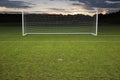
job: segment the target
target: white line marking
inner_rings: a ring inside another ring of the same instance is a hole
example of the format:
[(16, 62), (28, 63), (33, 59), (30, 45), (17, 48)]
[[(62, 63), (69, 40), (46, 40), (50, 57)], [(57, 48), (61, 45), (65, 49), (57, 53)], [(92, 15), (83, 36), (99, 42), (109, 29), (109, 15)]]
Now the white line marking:
[(97, 35), (100, 36), (109, 36), (107, 37), (112, 36), (120, 36), (120, 35)]
[[(78, 35), (71, 34), (67, 34), (63, 35), (63, 34), (58, 35), (52, 34), (47, 35), (45, 34), (40, 34), (39, 36), (38, 34), (37, 37), (40, 36), (38, 37), (45, 36), (59, 36), (57, 37), (61, 36), (65, 37), (63, 36), (85, 36), (83, 37), (93, 36), (88, 34), (89, 35), (82, 35), (76, 34)], [(103, 36), (108, 37), (120, 37), (120, 35), (97, 35), (97, 37), (103, 37), (101, 36), (105, 37)], [(16, 37), (14, 36), (20, 37), (24, 37), (21, 35), (9, 35), (9, 37), (11, 36), (12, 37)], [(8, 36), (4, 35), (0, 35), (1, 38), (3, 36), (8, 37)], [(25, 37), (29, 36), (30, 38), (31, 35), (26, 35)], [(35, 38), (36, 36), (36, 35), (34, 35)], [(32, 37), (33, 37), (33, 36), (32, 36)]]

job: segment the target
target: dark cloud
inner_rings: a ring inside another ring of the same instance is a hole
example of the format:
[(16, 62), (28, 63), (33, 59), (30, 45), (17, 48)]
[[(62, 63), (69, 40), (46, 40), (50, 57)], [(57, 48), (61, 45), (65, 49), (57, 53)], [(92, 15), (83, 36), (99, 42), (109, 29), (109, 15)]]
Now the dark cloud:
[(65, 9), (55, 8), (49, 8), (49, 10), (61, 11), (65, 11)]
[(106, 3), (111, 4), (120, 4), (120, 0), (113, 0), (115, 1), (111, 0), (107, 0)]
[(14, 1), (4, 0), (0, 0), (0, 7), (15, 8), (29, 8), (30, 6), (28, 5), (30, 4), (22, 1)]
[[(120, 0), (68, 0), (71, 1), (78, 1), (79, 3), (83, 2), (81, 3), (85, 3), (85, 6), (91, 7), (94, 8), (92, 7), (101, 8), (120, 8), (120, 3), (117, 3), (117, 2), (113, 4), (109, 4), (105, 1), (120, 1)], [(73, 5), (75, 5), (74, 2)], [(78, 5), (77, 3), (76, 5)]]

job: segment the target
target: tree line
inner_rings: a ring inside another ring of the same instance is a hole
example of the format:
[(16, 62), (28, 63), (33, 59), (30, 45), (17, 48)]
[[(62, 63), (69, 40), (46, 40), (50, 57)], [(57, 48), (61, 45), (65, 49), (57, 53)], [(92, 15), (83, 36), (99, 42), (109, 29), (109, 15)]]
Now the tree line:
[[(61, 15), (55, 14), (56, 15), (48, 14), (28, 14), (30, 15), (25, 15), (25, 19), (26, 19), (30, 22), (38, 21), (45, 22), (47, 20), (49, 22), (55, 22), (53, 21), (58, 20), (64, 22), (69, 21), (69, 23), (73, 23), (72, 22), (76, 23), (84, 21), (88, 22), (92, 21), (92, 20), (91, 16), (79, 14), (73, 15), (65, 15), (59, 14)], [(99, 25), (106, 25), (104, 24), (111, 25), (120, 25), (120, 11), (117, 12), (104, 15), (103, 14), (99, 14)], [(7, 24), (12, 23), (16, 23), (14, 24), (18, 23), (16, 24), (21, 25), (22, 19), (22, 18), (21, 14), (0, 14), (0, 24), (5, 23)]]

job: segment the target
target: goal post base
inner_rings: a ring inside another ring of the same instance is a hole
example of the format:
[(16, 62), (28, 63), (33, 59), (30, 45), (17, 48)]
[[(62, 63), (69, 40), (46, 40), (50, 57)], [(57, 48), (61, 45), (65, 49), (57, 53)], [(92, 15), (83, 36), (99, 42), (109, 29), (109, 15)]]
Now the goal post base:
[(23, 35), (23, 36), (30, 35), (35, 35), (33, 34), (40, 35), (90, 35), (97, 36), (97, 34), (93, 33), (26, 33), (24, 34)]
[(22, 34), (22, 36), (26, 36), (28, 34)]
[(98, 36), (98, 34), (94, 33), (91, 34), (94, 36)]

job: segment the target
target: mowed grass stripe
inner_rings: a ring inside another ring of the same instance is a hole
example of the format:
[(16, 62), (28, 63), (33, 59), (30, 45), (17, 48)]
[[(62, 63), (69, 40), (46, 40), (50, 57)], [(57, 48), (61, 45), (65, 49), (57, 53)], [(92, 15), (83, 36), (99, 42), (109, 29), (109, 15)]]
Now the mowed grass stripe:
[(95, 43), (93, 42), (97, 43), (95, 42), (99, 43), (103, 43), (101, 42), (106, 43), (119, 43), (120, 41), (0, 41), (1, 42), (7, 42), (5, 43), (10, 42), (14, 42), (12, 43), (17, 42), (23, 42), (27, 43), (34, 42), (42, 42), (40, 43), (45, 42), (66, 42), (75, 43), (73, 42), (77, 43), (75, 42), (80, 43), (78, 42), (83, 43), (88, 43), (86, 42), (91, 43)]

